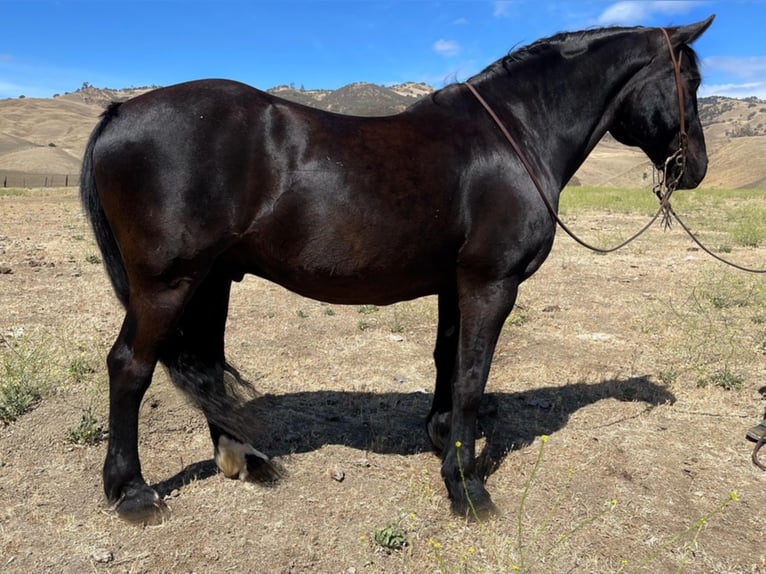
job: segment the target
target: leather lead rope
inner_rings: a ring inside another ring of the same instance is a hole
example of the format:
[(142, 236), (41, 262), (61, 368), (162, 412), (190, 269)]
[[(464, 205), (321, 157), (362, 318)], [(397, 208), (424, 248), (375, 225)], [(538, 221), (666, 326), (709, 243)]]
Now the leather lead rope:
[(632, 236), (614, 247), (606, 248), (598, 247), (590, 244), (578, 237), (561, 219), (543, 190), (542, 186), (525, 154), (491, 107), (470, 83), (465, 81), (465, 85), (494, 121), (509, 143), (524, 166), (552, 218), (571, 238), (584, 247), (593, 251), (601, 253), (609, 253), (619, 250), (643, 234), (658, 218), (664, 209), (662, 205), (648, 223)]

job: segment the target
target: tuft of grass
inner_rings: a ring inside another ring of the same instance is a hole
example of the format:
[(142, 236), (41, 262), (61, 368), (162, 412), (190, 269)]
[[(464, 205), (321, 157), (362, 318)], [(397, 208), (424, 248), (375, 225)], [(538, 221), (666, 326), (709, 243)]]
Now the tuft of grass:
[(744, 247), (759, 247), (766, 239), (766, 209), (750, 206), (747, 208), (743, 208), (734, 213), (731, 219), (736, 222), (730, 232), (733, 239), (736, 244)]
[(739, 390), (743, 388), (744, 384), (744, 378), (724, 368), (725, 369), (718, 370), (705, 377), (698, 379), (697, 386), (701, 388), (705, 388), (709, 386), (717, 387), (727, 391), (734, 390)]
[(566, 188), (560, 199), (560, 215), (565, 216), (591, 210), (605, 211), (610, 213), (641, 214), (653, 214), (658, 209), (658, 201), (650, 189), (619, 189), (604, 187), (579, 186)]
[(102, 426), (90, 407), (83, 411), (79, 424), (75, 427), (71, 427), (67, 430), (66, 437), (68, 443), (80, 445), (91, 446), (99, 443), (104, 438), (105, 434)]
[(101, 259), (98, 255), (94, 254), (90, 254), (86, 255), (85, 260), (87, 263), (96, 265), (101, 263)]
[(358, 313), (365, 315), (366, 315), (378, 312), (378, 307), (375, 305), (362, 305), (357, 308)]
[(23, 196), (28, 195), (28, 190), (19, 188), (0, 188), (0, 197), (5, 196)]
[(89, 375), (95, 373), (95, 369), (90, 365), (83, 353), (80, 353), (70, 361), (67, 371), (70, 376), (75, 382), (80, 383)]
[(522, 307), (518, 305), (513, 308), (507, 319), (504, 326), (507, 328), (514, 327), (520, 327), (526, 324), (529, 320), (529, 314), (526, 309), (522, 308)]
[[(741, 387), (746, 379), (756, 376), (750, 365), (759, 364), (760, 358), (754, 355), (761, 352), (759, 344), (763, 339), (763, 328), (752, 328), (766, 323), (766, 291), (760, 277), (724, 269), (719, 271), (704, 274), (685, 291), (678, 291), (659, 301), (660, 307), (653, 309), (646, 322), (650, 333), (663, 333), (646, 339), (657, 345), (661, 363), (670, 364), (678, 374), (678, 380), (698, 387), (715, 386), (729, 390), (735, 390)], [(736, 373), (731, 373), (730, 366), (736, 366)]]
[(0, 420), (4, 423), (9, 423), (14, 421), (22, 415), (29, 411), (41, 401), (42, 397), (40, 390), (33, 385), (28, 384), (17, 378), (6, 381), (0, 387)]
[(658, 377), (663, 384), (667, 386), (671, 385), (676, 382), (678, 376), (678, 372), (674, 368), (670, 368), (659, 372)]
[(24, 328), (17, 328), (4, 335), (0, 334), (0, 423), (11, 423), (37, 406), (53, 389), (67, 382), (82, 383), (96, 371), (88, 359), (84, 346), (78, 346), (76, 351), (67, 348), (69, 343), (54, 337), (41, 339), (24, 332)]
[(42, 400), (44, 392), (52, 383), (54, 375), (54, 362), (46, 345), (33, 346), (21, 332), (18, 337), (7, 338), (0, 334), (0, 421), (6, 424), (12, 422), (33, 408)]

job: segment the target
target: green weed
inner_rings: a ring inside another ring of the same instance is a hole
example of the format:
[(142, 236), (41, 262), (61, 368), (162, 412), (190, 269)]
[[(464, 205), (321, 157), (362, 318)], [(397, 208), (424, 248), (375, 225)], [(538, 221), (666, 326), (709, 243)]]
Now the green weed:
[(357, 308), (358, 313), (365, 315), (366, 315), (378, 312), (378, 307), (375, 305), (362, 305)]
[(678, 373), (675, 369), (671, 368), (659, 372), (658, 377), (661, 382), (665, 385), (669, 386), (676, 382), (678, 377)]
[(93, 374), (96, 370), (89, 364), (85, 355), (81, 352), (69, 362), (68, 373), (75, 382), (81, 382), (85, 379), (87, 375)]
[(41, 401), (44, 393), (51, 385), (53, 376), (53, 362), (48, 350), (44, 345), (32, 346), (24, 335), (8, 338), (0, 334), (0, 422), (7, 423), (14, 421), (19, 417), (30, 410)]
[(712, 386), (720, 388), (724, 390), (740, 390), (744, 385), (744, 378), (726, 369), (722, 369), (716, 371), (705, 377), (698, 379), (697, 386), (701, 388)]
[(104, 437), (104, 431), (98, 419), (93, 413), (90, 407), (83, 411), (80, 422), (76, 427), (72, 427), (67, 430), (66, 437), (67, 442), (80, 445), (94, 445), (100, 442)]
[(380, 529), (375, 528), (373, 531), (373, 542), (382, 549), (388, 552), (400, 550), (408, 545), (407, 534), (399, 523), (393, 522)]
[(757, 247), (761, 245), (766, 238), (766, 209), (749, 206), (750, 207), (740, 209), (732, 215), (732, 220), (736, 222), (730, 232), (736, 244), (745, 247)]
[(5, 196), (23, 196), (28, 195), (29, 190), (18, 188), (0, 188), (0, 197)]

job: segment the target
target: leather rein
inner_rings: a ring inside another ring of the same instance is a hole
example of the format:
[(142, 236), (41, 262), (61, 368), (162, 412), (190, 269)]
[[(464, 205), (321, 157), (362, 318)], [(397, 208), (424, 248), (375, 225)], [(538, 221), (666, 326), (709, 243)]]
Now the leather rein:
[[(524, 166), (552, 218), (571, 238), (581, 245), (593, 251), (601, 253), (611, 253), (624, 247), (636, 239), (651, 227), (662, 213), (664, 228), (669, 228), (673, 217), (701, 249), (719, 261), (743, 271), (755, 273), (766, 273), (766, 269), (754, 269), (741, 266), (722, 258), (703, 245), (672, 209), (669, 196), (677, 189), (686, 167), (687, 149), (687, 137), (685, 117), (684, 94), (681, 72), (681, 63), (682, 51), (676, 58), (669, 32), (664, 28), (660, 28), (666, 41), (674, 73), (680, 118), (678, 138), (679, 148), (667, 158), (662, 166), (654, 166), (654, 180), (653, 191), (661, 204), (654, 216), (639, 231), (614, 247), (604, 248), (592, 245), (577, 236), (561, 219), (547, 196), (527, 157), (495, 112), (479, 93), (474, 86), (467, 82), (463, 83), (482, 106), (498, 127)], [(677, 175), (669, 181), (668, 174), (672, 166), (678, 167)]]

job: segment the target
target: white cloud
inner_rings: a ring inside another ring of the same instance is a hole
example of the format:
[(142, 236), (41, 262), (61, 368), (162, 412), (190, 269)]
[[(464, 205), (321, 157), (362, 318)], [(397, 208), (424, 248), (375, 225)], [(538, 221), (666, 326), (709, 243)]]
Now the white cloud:
[(684, 0), (662, 0), (654, 1), (632, 0), (623, 0), (615, 3), (606, 8), (596, 20), (599, 25), (635, 25), (639, 24), (655, 14), (682, 14), (687, 12), (696, 5), (702, 4), (702, 1)]
[(447, 57), (451, 57), (457, 55), (460, 51), (460, 47), (458, 43), (453, 40), (439, 39), (433, 45), (433, 50), (442, 55)]
[(698, 97), (717, 96), (721, 96), (737, 98), (748, 98), (753, 96), (766, 101), (766, 82), (747, 82), (738, 84), (734, 83), (716, 84), (702, 84), (698, 91)]
[(711, 56), (703, 59), (702, 64), (703, 75), (710, 72), (722, 72), (744, 80), (752, 80), (757, 79), (766, 82), (766, 56), (738, 57)]
[(494, 2), (493, 7), (493, 17), (505, 17), (509, 15), (513, 2), (506, 0), (504, 1), (498, 1)]
[(761, 99), (766, 99), (766, 56), (738, 57), (711, 56), (703, 59), (701, 65), (703, 79), (708, 81), (712, 79), (715, 83), (704, 82), (699, 91), (700, 96), (716, 95), (742, 98), (755, 96)]

